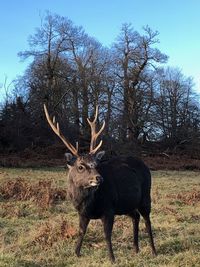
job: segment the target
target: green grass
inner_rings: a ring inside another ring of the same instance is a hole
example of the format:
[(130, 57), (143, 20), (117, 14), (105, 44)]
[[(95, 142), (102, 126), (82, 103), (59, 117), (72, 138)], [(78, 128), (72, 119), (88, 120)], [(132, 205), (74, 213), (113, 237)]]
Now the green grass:
[[(67, 184), (65, 171), (61, 169), (12, 169), (0, 168), (0, 267), (48, 267), (82, 266), (86, 267), (99, 266), (104, 267), (113, 266), (108, 259), (107, 250), (102, 229), (101, 221), (97, 220), (90, 223), (82, 248), (82, 257), (78, 258), (74, 255), (74, 248), (77, 237), (78, 216), (70, 203), (66, 200), (60, 200), (53, 202), (45, 200), (48, 196), (47, 192), (43, 190), (41, 194), (38, 184), (40, 180), (51, 181), (51, 188), (62, 189), (66, 189)], [(196, 172), (160, 171), (152, 172), (153, 179), (152, 190), (152, 213), (151, 215), (154, 235), (158, 256), (154, 257), (152, 256), (143, 220), (141, 220), (140, 227), (140, 253), (136, 255), (133, 250), (132, 245), (132, 229), (131, 220), (125, 216), (117, 216), (115, 220), (112, 239), (116, 262), (114, 266), (128, 267), (157, 266), (192, 266), (196, 267), (200, 265), (200, 173)], [(9, 187), (9, 182), (12, 182), (20, 178), (23, 181), (24, 191), (26, 186), (29, 188), (37, 188), (34, 194), (24, 198), (23, 192), (18, 191), (15, 187), (16, 194), (12, 197), (6, 199), (2, 189), (12, 190)], [(23, 194), (21, 198), (16, 193)]]

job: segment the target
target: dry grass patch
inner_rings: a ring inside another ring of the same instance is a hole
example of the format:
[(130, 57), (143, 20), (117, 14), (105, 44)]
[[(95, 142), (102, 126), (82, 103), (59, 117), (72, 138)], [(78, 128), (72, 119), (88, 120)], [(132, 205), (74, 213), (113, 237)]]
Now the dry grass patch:
[(41, 223), (38, 227), (38, 228), (29, 233), (31, 237), (31, 243), (29, 240), (31, 246), (36, 246), (38, 245), (42, 247), (42, 249), (47, 249), (57, 242), (61, 240), (66, 240), (70, 238), (73, 238), (77, 233), (76, 228), (64, 218), (59, 218), (59, 221), (57, 218), (55, 221), (51, 220), (46, 221)]
[[(103, 232), (103, 228), (100, 220), (91, 220), (82, 248), (82, 258), (77, 258), (74, 253), (74, 248), (77, 237), (78, 221), (77, 213), (66, 198), (66, 174), (64, 170), (58, 169), (42, 169), (38, 170), (26, 169), (0, 169), (0, 267), (68, 267), (81, 265), (87, 267), (96, 266), (107, 267), (114, 266), (109, 263)], [(121, 267), (164, 266), (170, 267), (185, 266), (193, 267), (200, 266), (200, 230), (199, 226), (200, 216), (199, 193), (200, 195), (200, 176), (198, 172), (157, 171), (152, 173), (153, 178), (152, 191), (152, 222), (158, 256), (153, 258), (143, 220), (141, 220), (139, 237), (140, 243), (140, 253), (135, 255), (132, 243), (132, 226), (131, 219), (124, 216), (116, 216), (113, 232), (113, 246), (117, 262), (115, 266)]]
[(0, 187), (0, 198), (3, 200), (10, 200), (24, 201), (31, 200), (37, 204), (42, 208), (47, 208), (51, 205), (56, 203), (58, 201), (62, 201), (66, 200), (66, 196), (67, 194), (66, 189), (62, 189), (60, 188), (54, 187), (52, 181), (48, 180), (40, 180), (36, 183), (32, 183), (27, 180), (24, 178), (19, 177), (19, 178), (5, 182), (4, 181)]
[(183, 192), (176, 194), (170, 194), (165, 197), (167, 197), (171, 199), (173, 200), (171, 201), (177, 201), (177, 200), (181, 202), (186, 205), (194, 205), (198, 203), (200, 203), (200, 191), (199, 191), (195, 188), (190, 191)]

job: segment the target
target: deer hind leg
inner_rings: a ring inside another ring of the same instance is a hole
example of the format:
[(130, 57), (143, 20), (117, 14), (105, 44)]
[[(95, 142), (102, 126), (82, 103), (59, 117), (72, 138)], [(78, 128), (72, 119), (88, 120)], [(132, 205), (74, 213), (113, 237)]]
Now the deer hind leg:
[(128, 215), (132, 218), (133, 228), (133, 243), (135, 250), (136, 253), (140, 252), (139, 251), (138, 235), (139, 231), (139, 226), (140, 216), (139, 212), (136, 211)]
[(145, 221), (146, 230), (148, 234), (151, 247), (152, 251), (152, 254), (156, 256), (157, 254), (156, 249), (154, 243), (152, 231), (150, 216), (150, 209), (148, 208), (143, 208), (139, 209), (140, 214), (142, 215)]
[(113, 262), (114, 264), (115, 260), (114, 254), (113, 252), (111, 239), (112, 235), (112, 232), (114, 220), (114, 215), (105, 215), (102, 219), (104, 229), (105, 237), (107, 245), (109, 252), (109, 257), (112, 263)]
[(88, 224), (89, 224), (89, 219), (83, 216), (79, 216), (79, 233), (77, 242), (75, 250), (75, 252), (78, 257), (80, 256), (80, 252), (84, 236), (86, 232)]

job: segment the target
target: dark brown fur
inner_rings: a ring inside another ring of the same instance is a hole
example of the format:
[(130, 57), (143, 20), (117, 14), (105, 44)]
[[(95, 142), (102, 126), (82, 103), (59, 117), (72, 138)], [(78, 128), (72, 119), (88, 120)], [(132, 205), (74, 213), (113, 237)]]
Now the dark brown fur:
[[(68, 192), (74, 206), (77, 210), (79, 214), (79, 235), (76, 247), (76, 252), (77, 256), (80, 256), (81, 247), (86, 230), (90, 220), (93, 219), (101, 219), (103, 223), (105, 236), (109, 252), (109, 257), (113, 263), (115, 259), (112, 247), (111, 238), (114, 219), (114, 215), (127, 215), (132, 218), (134, 230), (134, 237), (133, 242), (136, 252), (139, 252), (138, 239), (138, 235), (140, 215), (143, 216), (149, 236), (153, 254), (156, 254), (156, 252), (153, 240), (150, 218), (151, 204), (150, 192), (151, 188), (151, 177), (149, 169), (141, 160), (131, 157), (115, 157), (108, 161), (97, 164), (96, 158), (87, 155), (86, 156), (80, 157), (70, 166), (69, 177), (69, 183)], [(84, 170), (80, 170), (80, 165), (84, 165)], [(98, 177), (98, 183), (96, 180), (96, 186), (94, 180)]]

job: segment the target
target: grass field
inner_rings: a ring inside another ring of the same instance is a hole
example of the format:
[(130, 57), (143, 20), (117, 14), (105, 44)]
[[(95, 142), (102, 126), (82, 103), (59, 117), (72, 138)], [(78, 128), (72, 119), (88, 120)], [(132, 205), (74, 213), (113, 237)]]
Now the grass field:
[[(0, 267), (46, 267), (82, 266), (86, 267), (99, 266), (105, 267), (113, 266), (108, 259), (102, 228), (101, 221), (91, 221), (82, 248), (82, 257), (78, 258), (74, 255), (74, 247), (77, 236), (77, 213), (66, 199), (66, 172), (62, 169), (12, 169), (0, 168)], [(200, 266), (200, 172), (157, 171), (152, 173), (153, 180), (152, 189), (152, 220), (154, 236), (158, 254), (157, 258), (152, 256), (143, 220), (140, 224), (140, 253), (136, 255), (132, 247), (132, 229), (131, 220), (124, 216), (116, 216), (113, 232), (113, 246), (116, 259), (115, 266), (127, 267), (157, 266), (192, 266), (196, 267)]]

